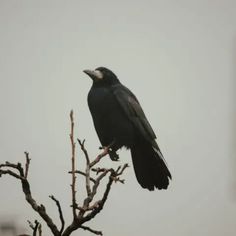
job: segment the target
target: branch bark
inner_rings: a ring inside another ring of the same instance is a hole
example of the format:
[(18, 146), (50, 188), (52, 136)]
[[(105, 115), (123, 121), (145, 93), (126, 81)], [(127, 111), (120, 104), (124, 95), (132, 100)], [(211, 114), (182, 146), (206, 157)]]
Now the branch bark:
[(71, 129), (70, 137), (71, 143), (72, 155), (71, 159), (72, 167), (71, 173), (72, 171), (72, 182), (71, 186), (72, 192), (72, 207), (73, 217), (75, 221), (76, 219), (76, 210), (77, 206), (76, 199), (76, 194), (75, 185), (76, 181), (75, 168), (75, 150), (74, 133), (74, 124), (73, 111), (72, 109), (70, 113)]
[(58, 210), (61, 223), (60, 235), (61, 233), (62, 235), (63, 229), (64, 231), (65, 221), (63, 215), (63, 214), (60, 203), (53, 195), (48, 196), (56, 203)]

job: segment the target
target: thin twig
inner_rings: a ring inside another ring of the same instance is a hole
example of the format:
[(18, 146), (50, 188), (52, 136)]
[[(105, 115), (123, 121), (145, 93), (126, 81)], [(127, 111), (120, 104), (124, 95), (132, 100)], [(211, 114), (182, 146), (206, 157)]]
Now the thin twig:
[(27, 179), (29, 168), (30, 162), (29, 153), (28, 152), (24, 152), (25, 154), (26, 160), (25, 167), (25, 171), (24, 175), (26, 179)]
[(118, 170), (121, 168), (118, 168), (116, 172), (113, 168), (109, 169), (106, 169), (101, 173), (97, 179), (97, 181), (93, 188), (92, 195), (91, 197), (93, 198), (93, 197), (96, 193), (97, 189), (102, 178), (103, 178), (107, 175), (106, 174), (110, 172), (109, 180), (106, 187), (105, 191), (102, 198), (90, 213), (83, 217), (83, 222), (86, 222), (90, 220), (96, 216), (103, 208), (106, 201), (108, 197), (112, 184), (116, 178), (122, 174), (124, 170), (128, 167), (128, 164), (126, 164), (122, 167), (121, 171)]
[(99, 162), (102, 158), (108, 154), (109, 154), (109, 147), (105, 147), (102, 153), (99, 154), (95, 159), (95, 160), (90, 163), (90, 168), (91, 168)]
[(21, 180), (24, 180), (24, 177), (22, 177), (19, 175), (10, 170), (0, 170), (0, 178), (1, 176), (2, 175), (7, 174)]
[(72, 182), (71, 186), (72, 192), (72, 209), (74, 220), (76, 219), (76, 209), (77, 205), (76, 200), (76, 194), (75, 185), (76, 181), (75, 168), (75, 150), (74, 133), (74, 124), (73, 111), (72, 109), (70, 113), (71, 129), (70, 138), (71, 142), (72, 154), (71, 160), (72, 164), (72, 171), (71, 169), (72, 175)]
[(42, 236), (42, 225), (40, 223), (38, 227), (39, 236)]
[(97, 201), (92, 205), (86, 208), (85, 206), (81, 207), (78, 207), (79, 210), (83, 212), (90, 211), (94, 210), (95, 208), (99, 207), (99, 205), (101, 201), (99, 201), (101, 200)]
[(82, 209), (84, 209), (84, 211), (81, 211), (79, 215), (80, 215), (81, 218), (84, 215), (85, 211), (89, 210), (87, 209), (93, 210), (98, 207), (96, 206), (99, 204), (94, 205), (94, 207), (93, 208), (88, 205), (93, 201), (93, 199), (97, 192), (97, 190), (101, 180), (104, 178), (111, 169), (108, 169), (102, 173), (96, 180), (95, 184), (93, 186), (92, 190), (90, 194), (84, 201)]
[[(85, 177), (86, 177), (86, 173), (79, 170), (76, 170), (75, 173), (79, 174)], [(91, 182), (95, 183), (95, 179), (91, 177), (89, 178)], [(68, 173), (72, 173), (70, 170)]]
[(24, 178), (24, 171), (22, 167), (21, 163), (14, 164), (7, 161), (6, 160), (5, 164), (0, 164), (0, 168), (5, 167), (9, 167), (17, 170), (22, 178), (23, 176)]
[(33, 231), (33, 236), (37, 236), (37, 231), (39, 231), (39, 226), (41, 229), (41, 225), (36, 219), (34, 223), (34, 224), (30, 221), (28, 219), (28, 222), (30, 227)]
[(100, 182), (108, 173), (113, 171), (113, 169), (105, 169), (105, 171), (100, 174), (96, 180), (96, 182), (93, 187), (91, 196), (92, 200), (95, 195), (96, 195), (98, 187), (100, 183)]
[(81, 228), (90, 232), (96, 235), (103, 235), (102, 232), (103, 231), (100, 231), (94, 230), (87, 226), (81, 226)]
[(77, 139), (81, 148), (81, 149), (84, 153), (84, 155), (86, 159), (86, 168), (85, 172), (86, 176), (85, 174), (86, 178), (86, 186), (87, 196), (90, 196), (91, 192), (90, 181), (90, 162), (87, 150), (86, 150), (84, 145), (85, 141), (84, 139), (81, 143), (81, 140)]
[(107, 170), (106, 168), (102, 168), (98, 167), (97, 168), (93, 168), (91, 169), (94, 173), (95, 171), (97, 176), (98, 174)]
[(37, 236), (37, 232), (39, 224), (40, 223), (36, 220), (35, 219), (35, 224), (33, 232), (33, 236)]
[(82, 151), (84, 152), (86, 160), (87, 163), (90, 164), (90, 161), (89, 156), (84, 144), (85, 144), (85, 139), (81, 142), (80, 138), (79, 140), (78, 138), (77, 140), (80, 145)]
[(28, 222), (30, 228), (34, 230), (34, 226), (32, 222), (30, 220), (26, 221)]
[(65, 223), (64, 219), (63, 214), (60, 203), (53, 195), (48, 196), (56, 203), (58, 210), (61, 223), (60, 235), (62, 233), (64, 229)]
[(83, 221), (86, 222), (92, 219), (93, 218), (102, 210), (105, 203), (109, 194), (111, 188), (112, 182), (113, 184), (113, 179), (111, 178), (112, 174), (111, 172), (108, 183), (107, 184), (106, 189), (101, 200), (96, 208), (92, 209), (94, 210), (83, 218)]

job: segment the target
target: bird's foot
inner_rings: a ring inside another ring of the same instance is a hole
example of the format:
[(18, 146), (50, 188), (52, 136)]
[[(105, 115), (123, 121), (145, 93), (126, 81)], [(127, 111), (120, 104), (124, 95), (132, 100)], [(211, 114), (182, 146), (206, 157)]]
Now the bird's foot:
[(108, 153), (110, 157), (111, 160), (114, 161), (119, 161), (119, 155), (115, 152), (119, 149), (114, 146), (115, 144), (115, 140), (113, 140), (111, 144), (107, 146), (99, 147), (99, 149), (104, 149), (104, 151)]
[(114, 161), (119, 161), (119, 155), (116, 153), (117, 152), (111, 149), (109, 149), (108, 152), (111, 160)]

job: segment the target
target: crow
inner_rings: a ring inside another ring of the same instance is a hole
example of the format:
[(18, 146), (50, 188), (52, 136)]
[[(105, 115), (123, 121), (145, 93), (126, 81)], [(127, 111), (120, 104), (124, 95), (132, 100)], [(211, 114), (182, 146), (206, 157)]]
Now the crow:
[(110, 70), (104, 67), (99, 67), (94, 70), (83, 70), (93, 81), (92, 86), (88, 94), (88, 104), (93, 120), (98, 137), (103, 147), (110, 147), (110, 151), (109, 153), (112, 160), (117, 160), (118, 158), (116, 151), (122, 147), (130, 148), (135, 173), (137, 180), (142, 187), (151, 191), (156, 188), (161, 189), (167, 189), (171, 178), (171, 174), (167, 167), (166, 163), (158, 145), (155, 140), (156, 136), (143, 111), (136, 97), (128, 88), (121, 84), (116, 75)]

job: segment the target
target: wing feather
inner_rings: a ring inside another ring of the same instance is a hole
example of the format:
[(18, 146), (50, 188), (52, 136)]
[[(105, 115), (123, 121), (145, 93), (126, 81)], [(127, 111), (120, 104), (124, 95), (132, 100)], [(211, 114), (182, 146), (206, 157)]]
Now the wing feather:
[(121, 84), (117, 84), (113, 86), (112, 87), (112, 91), (117, 100), (125, 114), (132, 122), (145, 139), (152, 142), (156, 137), (156, 136), (142, 109), (137, 99), (133, 93), (126, 87)]

